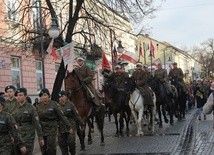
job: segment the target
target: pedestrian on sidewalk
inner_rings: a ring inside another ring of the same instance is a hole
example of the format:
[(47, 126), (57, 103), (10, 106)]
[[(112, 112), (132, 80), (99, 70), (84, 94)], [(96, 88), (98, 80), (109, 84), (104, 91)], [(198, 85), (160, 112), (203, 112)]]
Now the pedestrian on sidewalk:
[[(203, 85), (202, 81), (198, 81), (198, 83), (196, 89), (194, 93), (196, 100), (196, 105), (197, 111), (196, 113), (198, 117), (198, 120), (201, 120), (202, 111), (202, 107), (203, 107), (206, 101), (205, 94), (204, 86)], [(204, 115), (204, 119), (206, 119), (206, 115)]]

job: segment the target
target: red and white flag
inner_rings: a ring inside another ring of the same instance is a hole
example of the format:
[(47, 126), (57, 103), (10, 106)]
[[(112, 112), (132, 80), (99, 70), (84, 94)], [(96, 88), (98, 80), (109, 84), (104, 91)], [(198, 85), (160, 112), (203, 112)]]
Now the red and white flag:
[(137, 57), (135, 54), (135, 53), (127, 51), (125, 51), (120, 57), (120, 59), (123, 59), (128, 61), (134, 64), (136, 64), (138, 62)]
[(155, 53), (155, 48), (153, 44), (152, 45), (152, 41), (150, 41), (150, 51), (152, 55), (153, 58), (155, 58), (154, 51)]
[(111, 70), (111, 66), (109, 62), (106, 57), (105, 52), (102, 51), (102, 65), (103, 69), (110, 70)]
[(58, 59), (58, 56), (56, 52), (54, 46), (53, 48), (54, 39), (52, 39), (46, 51), (47, 51), (48, 54), (52, 55), (55, 61)]

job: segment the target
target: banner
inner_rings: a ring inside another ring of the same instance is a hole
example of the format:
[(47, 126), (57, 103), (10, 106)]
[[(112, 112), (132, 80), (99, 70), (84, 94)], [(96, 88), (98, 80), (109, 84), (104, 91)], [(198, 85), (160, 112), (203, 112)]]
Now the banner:
[(62, 57), (64, 62), (64, 63), (65, 68), (67, 64), (71, 63), (75, 60), (76, 56), (75, 51), (74, 53), (73, 43), (70, 43), (60, 48), (61, 54)]
[(106, 57), (105, 52), (102, 51), (102, 68), (104, 69), (111, 70), (111, 66), (109, 62)]
[(124, 59), (134, 64), (136, 64), (138, 62), (137, 57), (138, 56), (134, 55), (136, 54), (128, 51), (125, 51), (120, 57), (120, 59)]

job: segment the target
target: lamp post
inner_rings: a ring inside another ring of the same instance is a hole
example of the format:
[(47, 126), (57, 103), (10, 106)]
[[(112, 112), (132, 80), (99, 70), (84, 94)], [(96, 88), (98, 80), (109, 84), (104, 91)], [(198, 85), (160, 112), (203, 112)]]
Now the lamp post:
[(53, 39), (58, 37), (60, 33), (60, 31), (58, 27), (57, 20), (54, 18), (52, 18), (52, 22), (51, 27), (50, 27), (48, 32), (49, 36)]
[(124, 49), (123, 45), (122, 47), (122, 43), (123, 42), (119, 41), (117, 49), (118, 53), (123, 53)]

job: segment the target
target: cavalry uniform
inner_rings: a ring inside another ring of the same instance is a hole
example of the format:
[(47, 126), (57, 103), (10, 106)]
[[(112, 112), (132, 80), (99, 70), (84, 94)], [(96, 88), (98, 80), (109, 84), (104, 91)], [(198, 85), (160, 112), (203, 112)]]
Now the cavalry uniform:
[[(180, 69), (182, 68), (173, 67), (175, 68), (171, 69), (168, 76), (170, 80), (174, 79), (178, 81), (178, 82), (182, 87), (183, 91), (187, 94), (188, 94), (188, 89), (183, 79), (184, 75), (182, 70)], [(173, 65), (177, 65), (177, 63), (173, 63)]]
[(147, 83), (149, 78), (149, 75), (147, 74), (146, 73), (144, 70), (140, 69), (136, 69), (133, 73), (132, 76), (133, 77), (135, 81), (137, 86), (141, 93), (144, 98), (145, 104), (149, 105), (153, 105), (154, 107), (153, 97), (152, 99), (153, 94), (151, 89), (149, 87)]
[[(71, 129), (71, 126), (64, 114), (59, 108), (59, 107), (55, 101), (49, 100), (50, 101), (43, 103), (45, 102), (41, 101), (36, 108), (38, 113), (39, 118), (42, 129), (44, 142), (45, 142), (45, 145), (41, 147), (42, 154), (45, 155), (56, 155), (56, 137), (58, 126), (58, 121), (61, 119), (68, 130)], [(41, 98), (41, 95), (40, 96)]]
[(167, 73), (166, 69), (161, 68), (157, 68), (159, 69), (155, 70), (154, 75), (155, 81), (156, 79), (159, 84), (163, 84), (164, 87), (167, 93), (167, 94), (172, 96), (173, 94), (170, 84), (168, 83), (166, 79), (167, 77)]
[(67, 118), (71, 125), (74, 132), (73, 134), (69, 133), (68, 129), (66, 127), (63, 122), (64, 121), (59, 121), (58, 132), (59, 132), (58, 137), (58, 142), (63, 155), (68, 155), (70, 151), (71, 155), (75, 155), (76, 151), (76, 146), (75, 142), (76, 136), (76, 125), (80, 125), (80, 126), (84, 127), (85, 124), (84, 123), (82, 119), (79, 115), (78, 112), (75, 107), (73, 103), (68, 100), (63, 104), (59, 104), (60, 109), (61, 109)]
[(82, 82), (83, 82), (87, 92), (87, 97), (88, 95), (89, 99), (91, 99), (96, 106), (100, 107), (101, 105), (99, 98), (94, 87), (92, 83), (94, 73), (93, 72), (90, 68), (84, 65), (82, 66), (80, 66), (74, 69), (75, 72)]

